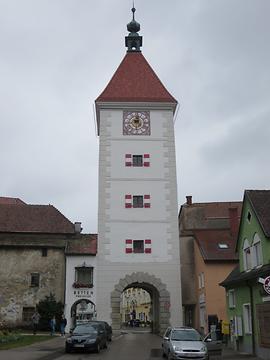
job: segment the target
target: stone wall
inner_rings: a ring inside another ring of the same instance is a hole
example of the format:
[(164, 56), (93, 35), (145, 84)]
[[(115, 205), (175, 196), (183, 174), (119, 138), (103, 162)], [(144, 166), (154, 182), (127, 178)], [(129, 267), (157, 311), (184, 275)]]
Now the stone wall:
[[(8, 245), (8, 239), (5, 240), (0, 238), (0, 319), (5, 321), (10, 326), (18, 326), (23, 325), (22, 320), (23, 307), (35, 307), (37, 303), (47, 295), (51, 293), (55, 294), (57, 301), (64, 301), (65, 267), (65, 262), (64, 247), (65, 241), (61, 240), (57, 247), (55, 242), (50, 248), (43, 237), (41, 241), (37, 238), (31, 238), (32, 245), (16, 240), (12, 241), (13, 245)], [(31, 286), (31, 273), (36, 273), (40, 274), (39, 286)], [(47, 248), (47, 256), (41, 253), (43, 248)]]

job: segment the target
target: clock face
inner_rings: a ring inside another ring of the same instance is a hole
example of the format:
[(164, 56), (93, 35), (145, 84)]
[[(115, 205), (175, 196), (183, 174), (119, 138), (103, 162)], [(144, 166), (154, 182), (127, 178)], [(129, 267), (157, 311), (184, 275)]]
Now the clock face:
[(123, 135), (150, 135), (150, 112), (148, 111), (124, 111), (123, 114)]

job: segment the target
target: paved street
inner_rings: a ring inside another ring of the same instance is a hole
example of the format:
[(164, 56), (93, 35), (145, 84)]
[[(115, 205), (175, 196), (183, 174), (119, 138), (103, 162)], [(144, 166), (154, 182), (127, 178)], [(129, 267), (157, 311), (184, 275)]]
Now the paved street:
[[(100, 354), (90, 353), (80, 353), (64, 354), (64, 338), (58, 337), (46, 342), (31, 345), (31, 346), (9, 350), (4, 350), (0, 351), (0, 360), (82, 360), (90, 359), (97, 360), (163, 360), (161, 350), (161, 337), (147, 333), (135, 332), (131, 330), (130, 331), (115, 338), (114, 339), (107, 350), (102, 350)], [(256, 360), (258, 358), (245, 355), (237, 354), (231, 350), (225, 349), (222, 357), (214, 358), (210, 360), (237, 360), (241, 359)]]

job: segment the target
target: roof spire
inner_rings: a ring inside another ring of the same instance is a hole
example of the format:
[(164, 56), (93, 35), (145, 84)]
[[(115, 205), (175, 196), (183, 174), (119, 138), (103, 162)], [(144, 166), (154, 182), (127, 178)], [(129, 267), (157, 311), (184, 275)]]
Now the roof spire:
[(133, 6), (131, 10), (133, 14), (133, 17), (131, 22), (127, 24), (127, 30), (129, 31), (129, 35), (125, 37), (125, 45), (128, 49), (127, 52), (141, 52), (140, 48), (142, 45), (142, 37), (138, 33), (140, 30), (140, 25), (135, 19), (135, 12), (136, 10), (134, 6), (134, 0), (133, 2)]

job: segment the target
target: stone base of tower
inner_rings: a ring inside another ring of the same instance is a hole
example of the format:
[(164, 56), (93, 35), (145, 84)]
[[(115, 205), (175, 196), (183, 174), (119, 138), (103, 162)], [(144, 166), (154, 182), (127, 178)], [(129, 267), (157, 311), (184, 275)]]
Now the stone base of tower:
[(121, 316), (120, 309), (121, 295), (126, 288), (133, 287), (138, 287), (144, 289), (151, 295), (152, 303), (152, 330), (154, 333), (163, 334), (166, 329), (169, 325), (182, 325), (182, 311), (180, 281), (180, 269), (179, 264), (144, 264), (128, 265), (124, 266), (110, 263), (107, 267), (106, 264), (100, 264), (98, 268), (97, 295), (97, 318), (111, 323), (114, 331), (121, 330)]

